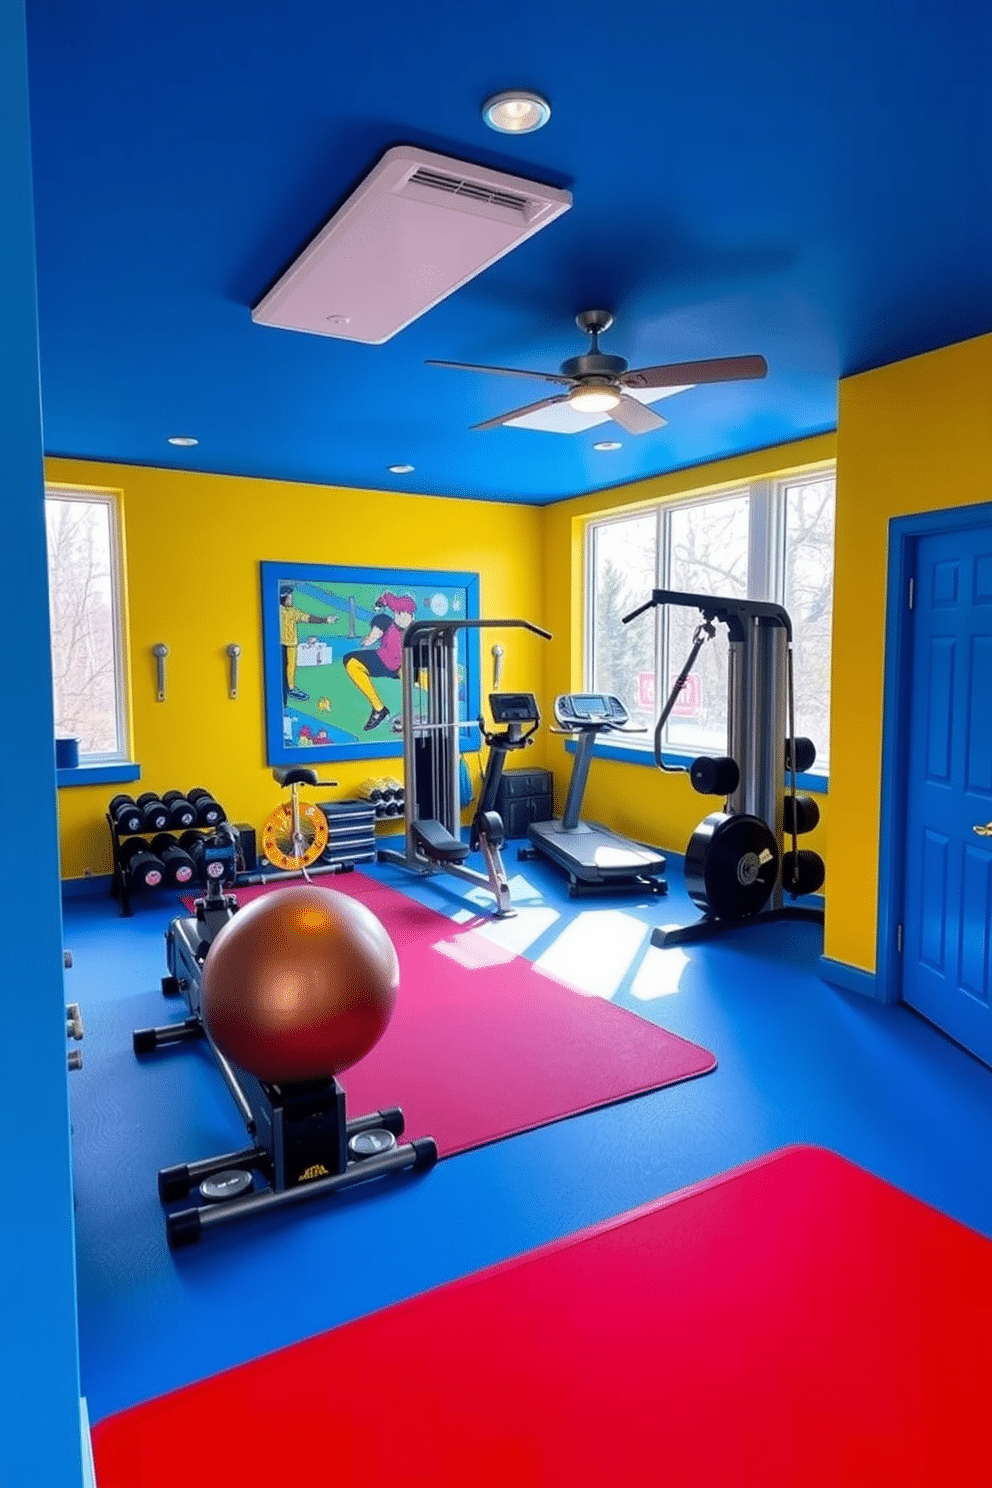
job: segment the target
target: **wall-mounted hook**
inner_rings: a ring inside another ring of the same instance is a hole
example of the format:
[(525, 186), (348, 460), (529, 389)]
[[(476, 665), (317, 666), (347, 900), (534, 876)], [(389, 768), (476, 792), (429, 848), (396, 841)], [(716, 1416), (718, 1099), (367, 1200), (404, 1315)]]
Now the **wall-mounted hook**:
[(156, 659), (157, 669), (157, 701), (161, 702), (165, 701), (166, 693), (165, 668), (165, 659), (169, 653), (169, 647), (163, 643), (155, 643), (152, 648), (152, 652)]
[(243, 649), (236, 643), (230, 643), (226, 648), (226, 653), (229, 659), (229, 697), (233, 700), (237, 698), (238, 688), (239, 658)]
[(491, 651), (493, 659), (493, 685), (494, 689), (498, 690), (501, 682), (504, 654), (504, 650), (503, 646), (497, 643), (492, 646)]

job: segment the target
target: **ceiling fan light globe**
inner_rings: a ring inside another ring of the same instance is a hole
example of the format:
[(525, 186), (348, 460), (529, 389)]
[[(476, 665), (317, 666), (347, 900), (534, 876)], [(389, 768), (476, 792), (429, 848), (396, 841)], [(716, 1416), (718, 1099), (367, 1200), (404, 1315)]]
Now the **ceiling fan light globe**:
[(608, 412), (616, 408), (620, 402), (620, 394), (610, 387), (594, 386), (592, 387), (581, 387), (570, 392), (567, 399), (570, 406), (578, 412), (587, 413), (595, 413)]

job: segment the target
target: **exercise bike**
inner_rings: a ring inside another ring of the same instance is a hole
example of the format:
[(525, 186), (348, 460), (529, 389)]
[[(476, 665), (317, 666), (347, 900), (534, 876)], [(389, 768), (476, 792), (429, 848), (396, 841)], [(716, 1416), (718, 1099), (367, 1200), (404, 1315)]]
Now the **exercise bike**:
[(631, 841), (600, 824), (581, 821), (581, 810), (596, 739), (601, 735), (643, 733), (644, 728), (630, 725), (629, 713), (618, 697), (595, 694), (565, 694), (554, 699), (555, 726), (551, 732), (577, 736), (578, 742), (562, 818), (530, 823), (528, 829), (529, 846), (518, 851), (520, 860), (544, 855), (568, 874), (570, 897), (623, 893), (664, 895), (668, 890), (665, 857), (655, 849)]
[[(477, 726), (490, 751), (468, 843), (461, 838), (460, 765), (459, 736), (465, 726), (458, 709), (457, 633), (469, 629), (519, 627), (550, 640), (549, 632), (522, 620), (437, 620), (411, 623), (405, 634), (402, 679), (405, 782), (405, 850), (380, 849), (379, 861), (392, 862), (423, 876), (446, 872), (490, 891), (495, 899), (494, 919), (515, 916), (501, 851), (505, 838), (503, 821), (494, 808), (507, 753), (528, 747), (541, 721), (534, 696), (528, 693), (491, 693), (489, 701), (494, 723), (506, 727), (489, 731), (480, 717)], [(476, 849), (482, 852), (485, 874), (467, 867), (464, 860)], [(419, 709), (415, 708), (414, 679), (423, 686)]]
[[(195, 901), (193, 915), (173, 919), (166, 933), (167, 974), (162, 980), (163, 995), (183, 997), (190, 1015), (180, 1023), (136, 1030), (131, 1041), (137, 1057), (193, 1041), (206, 1041), (254, 1145), (248, 1148), (162, 1169), (157, 1178), (162, 1204), (176, 1204), (197, 1189), (202, 1203), (166, 1214), (166, 1233), (170, 1249), (195, 1243), (206, 1230), (298, 1203), (318, 1199), (389, 1173), (427, 1170), (437, 1162), (437, 1144), (429, 1137), (398, 1145), (405, 1124), (402, 1110), (396, 1107), (348, 1119), (344, 1090), (336, 1078), (278, 1085), (261, 1079), (226, 1057), (211, 1039), (201, 1012), (202, 971), (214, 940), (238, 909), (238, 901), (229, 891), (237, 881), (237, 831), (224, 821), (205, 840), (198, 862), (204, 894)], [(304, 822), (314, 821), (299, 805), (296, 789), (300, 784), (319, 784), (312, 769), (274, 772), (293, 792), (286, 824), (293, 828), (294, 862), (303, 877), (322, 848), (319, 828), (308, 843)]]

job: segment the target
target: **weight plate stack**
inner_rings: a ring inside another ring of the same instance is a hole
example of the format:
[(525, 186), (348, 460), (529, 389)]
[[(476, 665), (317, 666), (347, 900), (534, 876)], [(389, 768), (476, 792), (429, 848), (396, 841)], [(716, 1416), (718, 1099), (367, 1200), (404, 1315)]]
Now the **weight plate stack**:
[(779, 856), (774, 836), (766, 823), (755, 815), (718, 813), (705, 817), (695, 831), (686, 850), (684, 872), (686, 887), (692, 900), (702, 909), (722, 920), (735, 921), (746, 919), (758, 913), (766, 904), (774, 888), (778, 870)]

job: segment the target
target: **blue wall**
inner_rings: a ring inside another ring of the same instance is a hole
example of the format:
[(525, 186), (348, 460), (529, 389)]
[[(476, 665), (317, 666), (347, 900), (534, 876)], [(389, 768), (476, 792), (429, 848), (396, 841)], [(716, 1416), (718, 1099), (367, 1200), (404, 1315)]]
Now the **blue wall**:
[(82, 1483), (78, 1358), (56, 797), (44, 518), (41, 425), (24, 0), (3, 0), (0, 54), (0, 283), (4, 287), (0, 319), (0, 619), (7, 641), (0, 649), (0, 819), (23, 847), (0, 855), (0, 901), (5, 917), (0, 1002), (0, 1129), (4, 1150), (0, 1203), (0, 1481), (5, 1488), (76, 1487)]

